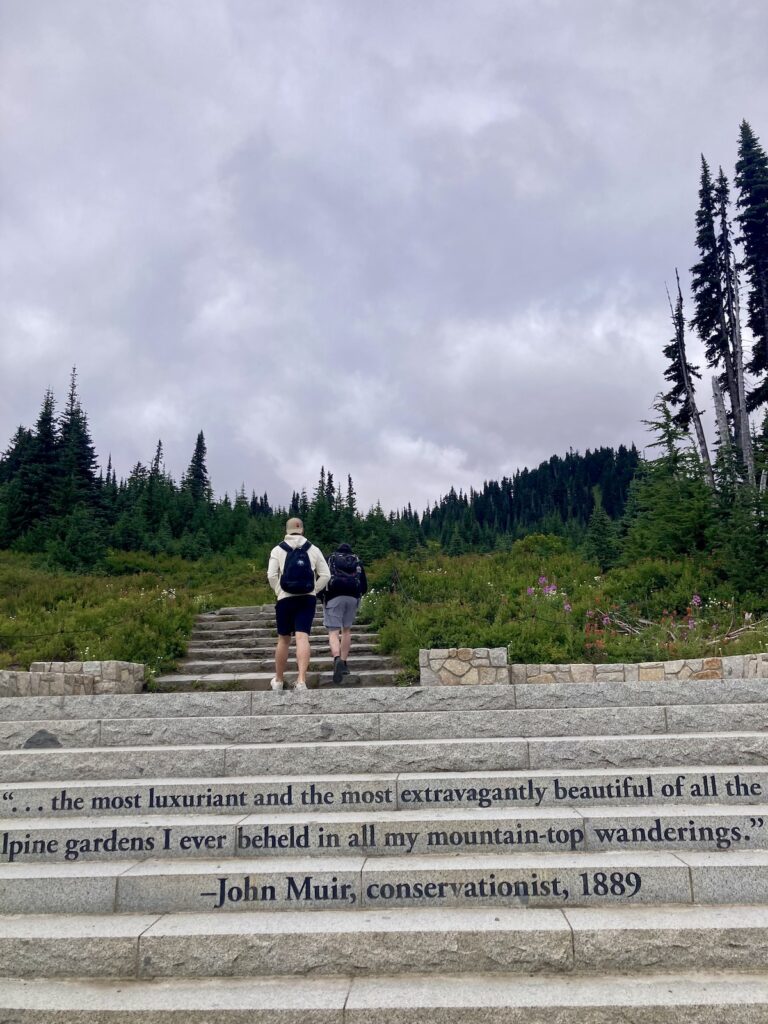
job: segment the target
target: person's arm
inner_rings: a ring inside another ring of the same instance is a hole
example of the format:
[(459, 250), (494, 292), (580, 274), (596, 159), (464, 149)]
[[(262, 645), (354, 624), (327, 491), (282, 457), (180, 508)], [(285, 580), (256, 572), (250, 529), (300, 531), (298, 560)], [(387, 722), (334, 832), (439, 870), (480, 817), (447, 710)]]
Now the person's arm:
[(360, 595), (361, 597), (366, 593), (368, 588), (367, 579), (364, 567), (360, 563)]
[(316, 584), (315, 593), (320, 594), (326, 587), (330, 579), (330, 569), (321, 551), (315, 547), (316, 555), (315, 571), (316, 575)]
[(269, 584), (277, 596), (279, 590), (280, 568), (280, 564), (278, 558), (273, 551), (270, 555), (267, 576)]

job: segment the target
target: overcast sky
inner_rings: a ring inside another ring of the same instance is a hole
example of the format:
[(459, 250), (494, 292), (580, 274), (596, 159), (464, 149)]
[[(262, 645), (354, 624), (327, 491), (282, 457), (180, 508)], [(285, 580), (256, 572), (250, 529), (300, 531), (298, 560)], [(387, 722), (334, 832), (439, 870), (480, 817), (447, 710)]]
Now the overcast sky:
[(63, 403), (73, 364), (102, 465), (110, 452), (119, 475), (151, 459), (158, 437), (164, 441), (167, 467), (177, 479), (187, 466), (200, 428), (206, 433), (209, 469), (217, 494), (244, 486), (284, 503), (294, 488), (314, 487), (322, 463), (342, 479), (351, 472), (362, 504), (422, 507), (454, 486), (477, 486), (558, 452), (649, 440), (641, 423), (663, 383), (661, 348), (671, 334), (664, 285), (692, 264), (700, 152), (732, 175), (739, 124), (744, 117), (768, 145), (768, 3), (761, 0), (224, 0), (0, 0), (0, 451), (19, 424), (33, 426), (46, 387)]

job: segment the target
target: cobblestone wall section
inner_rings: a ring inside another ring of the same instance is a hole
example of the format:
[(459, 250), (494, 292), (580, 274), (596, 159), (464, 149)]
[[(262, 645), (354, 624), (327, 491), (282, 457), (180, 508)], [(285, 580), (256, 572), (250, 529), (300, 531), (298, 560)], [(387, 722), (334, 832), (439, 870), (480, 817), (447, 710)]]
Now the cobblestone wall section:
[(9, 697), (139, 693), (143, 690), (145, 668), (143, 664), (114, 661), (99, 662), (34, 662), (28, 671), (0, 670), (0, 697)]
[(509, 683), (506, 648), (451, 648), (451, 649), (420, 650), (420, 685), (476, 685)]
[(768, 678), (768, 653), (639, 663), (585, 664), (507, 664), (506, 648), (453, 648), (420, 651), (420, 684), (426, 686), (507, 683), (618, 682), (734, 678)]

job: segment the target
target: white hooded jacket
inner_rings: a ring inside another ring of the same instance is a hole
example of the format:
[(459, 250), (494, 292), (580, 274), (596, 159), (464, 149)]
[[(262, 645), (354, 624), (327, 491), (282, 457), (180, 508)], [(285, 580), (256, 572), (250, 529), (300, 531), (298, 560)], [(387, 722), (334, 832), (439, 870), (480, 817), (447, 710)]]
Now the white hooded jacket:
[[(279, 582), (282, 574), (287, 553), (278, 545), (271, 550), (267, 574), (269, 583), (276, 595), (276, 600), (279, 601), (285, 598), (295, 596), (282, 590)], [(309, 558), (314, 572), (316, 581), (312, 594), (317, 595), (325, 588), (330, 579), (330, 571), (327, 563), (320, 549), (313, 544), (308, 551)], [(283, 541), (291, 547), (296, 548), (304, 544), (307, 538), (300, 534), (287, 534)]]

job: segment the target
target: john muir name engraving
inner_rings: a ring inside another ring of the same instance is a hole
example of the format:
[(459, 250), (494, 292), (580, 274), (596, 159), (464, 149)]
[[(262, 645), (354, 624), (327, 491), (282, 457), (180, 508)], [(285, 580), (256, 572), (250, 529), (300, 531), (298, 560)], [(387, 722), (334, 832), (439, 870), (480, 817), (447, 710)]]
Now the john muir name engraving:
[[(536, 871), (507, 872), (508, 878), (492, 871), (474, 878), (455, 881), (431, 878), (363, 882), (360, 902), (365, 906), (429, 904), (439, 902), (451, 905), (482, 902), (505, 902), (518, 904), (541, 903), (545, 905), (606, 899), (634, 899), (642, 890), (642, 873), (635, 871), (571, 871), (562, 874), (548, 874), (546, 878)], [(287, 875), (278, 882), (263, 882), (246, 875), (236, 879), (226, 876), (217, 877), (217, 887), (200, 893), (201, 898), (213, 900), (213, 909), (232, 909), (242, 903), (293, 905), (354, 906), (358, 901), (355, 885), (333, 876), (328, 880), (310, 875), (297, 876)]]

